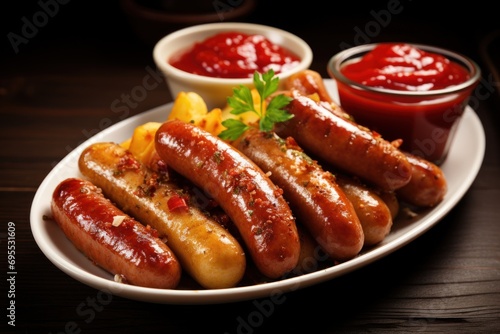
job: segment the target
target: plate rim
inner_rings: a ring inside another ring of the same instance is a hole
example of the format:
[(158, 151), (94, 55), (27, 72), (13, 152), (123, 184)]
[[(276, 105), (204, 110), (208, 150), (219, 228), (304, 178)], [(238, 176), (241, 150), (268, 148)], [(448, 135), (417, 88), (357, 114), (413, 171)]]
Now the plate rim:
[[(44, 198), (53, 191), (49, 186), (60, 170), (64, 168), (81, 153), (83, 149), (91, 143), (99, 141), (115, 133), (124, 127), (129, 127), (150, 121), (158, 121), (163, 111), (165, 120), (174, 102), (169, 102), (128, 118), (116, 123), (83, 142), (56, 164), (43, 180), (37, 190), (33, 199), (30, 210), (30, 228), (35, 241), (42, 252), (55, 266), (68, 275), (84, 284), (99, 290), (107, 291), (115, 295), (139, 301), (168, 304), (218, 304), (267, 297), (273, 294), (290, 292), (333, 279), (365, 266), (389, 254), (406, 245), (420, 236), (440, 221), (448, 212), (452, 210), (469, 189), (477, 176), (484, 160), (486, 142), (484, 129), (478, 116), (471, 107), (467, 106), (457, 132), (457, 138), (464, 127), (471, 127), (475, 141), (475, 155), (468, 160), (471, 164), (467, 173), (467, 177), (463, 179), (454, 193), (448, 194), (446, 200), (427, 212), (425, 220), (396, 238), (373, 248), (346, 262), (310, 273), (267, 283), (222, 289), (202, 290), (172, 289), (158, 289), (122, 284), (106, 278), (97, 276), (73, 265), (65, 254), (57, 254), (43, 237), (43, 209), (40, 205), (45, 202), (45, 208), (51, 199)], [(328, 90), (336, 92), (335, 84), (332, 79), (324, 79)], [(454, 142), (451, 150), (458, 144)], [(131, 133), (124, 138), (130, 137)]]

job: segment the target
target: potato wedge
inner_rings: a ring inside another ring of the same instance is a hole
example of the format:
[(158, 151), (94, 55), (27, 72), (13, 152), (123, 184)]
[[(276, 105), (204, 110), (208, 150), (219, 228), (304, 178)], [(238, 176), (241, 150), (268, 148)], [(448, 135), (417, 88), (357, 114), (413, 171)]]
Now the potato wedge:
[(213, 110), (209, 111), (202, 97), (196, 93), (192, 92), (180, 92), (175, 100), (170, 114), (167, 120), (178, 119), (187, 123), (191, 123), (217, 136), (224, 128), (222, 124), (222, 110), (219, 108), (214, 108)]
[(178, 119), (187, 123), (197, 123), (208, 114), (208, 110), (206, 104), (201, 96), (196, 93), (192, 92), (180, 92), (177, 96), (174, 102), (171, 112), (168, 117), (169, 120), (174, 119)]
[(136, 158), (147, 165), (156, 158), (155, 142), (154, 144), (155, 136), (156, 132), (162, 123), (158, 122), (149, 122), (144, 124), (143, 124), (136, 127), (132, 136), (129, 140), (130, 142), (128, 149)]

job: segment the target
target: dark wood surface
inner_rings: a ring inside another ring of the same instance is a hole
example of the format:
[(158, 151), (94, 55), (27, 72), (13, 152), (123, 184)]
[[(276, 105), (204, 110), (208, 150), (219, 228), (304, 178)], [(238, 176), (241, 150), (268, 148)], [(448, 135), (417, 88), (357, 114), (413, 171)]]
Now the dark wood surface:
[[(475, 59), (483, 69), (482, 90), (475, 95), (474, 106), (486, 132), (486, 154), (477, 178), (457, 206), (434, 227), (416, 240), (379, 261), (341, 277), (287, 294), (282, 302), (262, 310), (265, 299), (214, 305), (169, 305), (140, 302), (115, 296), (99, 301), (99, 291), (75, 280), (56, 268), (39, 249), (31, 233), (29, 216), (32, 201), (37, 188), (56, 163), (90, 136), (119, 121), (121, 115), (112, 112), (112, 103), (141, 83), (149, 68), (154, 69), (151, 42), (131, 25), (117, 1), (101, 2), (80, 2), (31, 1), (22, 5), (1, 5), (0, 13), (2, 28), (0, 72), (0, 257), (2, 308), (1, 333), (123, 333), (154, 330), (166, 333), (280, 333), (304, 331), (308, 333), (403, 333), (407, 332), (496, 333), (500, 330), (500, 186), (498, 74), (494, 65), (500, 65), (499, 41), (491, 38), (499, 28), (493, 11), (484, 1), (472, 2), (453, 11), (435, 9), (430, 2), (398, 2), (399, 6), (389, 12), (390, 1), (367, 5), (332, 3), (333, 11), (318, 1), (303, 2), (293, 6), (289, 15), (279, 9), (292, 4), (288, 2), (258, 3), (253, 12), (241, 20), (273, 25), (296, 33), (310, 44), (314, 53), (313, 69), (327, 77), (326, 62), (342, 45), (384, 41), (404, 41), (438, 45), (459, 51)], [(7, 237), (9, 221), (15, 225), (15, 328), (8, 325), (8, 295)], [(130, 117), (173, 100), (163, 81), (143, 99), (128, 110)], [(15, 47), (8, 36), (21, 35), (25, 21), (40, 23), (36, 31), (24, 31), (31, 36)], [(57, 3), (45, 22), (40, 3)]]

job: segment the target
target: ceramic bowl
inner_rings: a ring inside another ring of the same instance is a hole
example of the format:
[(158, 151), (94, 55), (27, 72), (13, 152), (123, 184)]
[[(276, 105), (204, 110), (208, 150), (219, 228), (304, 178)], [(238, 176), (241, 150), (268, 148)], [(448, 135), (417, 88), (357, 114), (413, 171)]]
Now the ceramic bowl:
[(193, 47), (195, 43), (202, 42), (208, 38), (223, 32), (239, 32), (251, 35), (262, 35), (272, 43), (287, 49), (299, 58), (299, 62), (295, 67), (287, 69), (277, 75), (280, 79), (280, 83), (293, 74), (306, 69), (311, 65), (313, 57), (312, 51), (308, 44), (298, 36), (284, 30), (269, 26), (250, 23), (228, 22), (222, 22), (197, 25), (182, 29), (169, 34), (159, 40), (156, 44), (153, 51), (153, 57), (157, 67), (164, 75), (172, 98), (175, 99), (180, 92), (196, 92), (203, 98), (209, 109), (217, 107), (223, 108), (226, 104), (227, 97), (232, 95), (233, 88), (241, 85), (253, 87), (253, 77), (231, 78), (225, 78), (213, 77), (189, 73), (172, 66), (169, 62), (172, 58)]

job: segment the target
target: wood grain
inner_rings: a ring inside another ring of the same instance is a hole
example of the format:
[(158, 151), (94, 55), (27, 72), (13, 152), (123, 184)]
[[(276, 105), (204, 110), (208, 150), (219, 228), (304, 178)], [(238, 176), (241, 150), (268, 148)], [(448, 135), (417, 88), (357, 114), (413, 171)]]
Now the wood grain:
[[(80, 283), (57, 268), (45, 257), (36, 244), (31, 233), (29, 216), (32, 200), (39, 185), (55, 164), (72, 149), (95, 133), (120, 120), (121, 115), (112, 109), (113, 102), (137, 87), (153, 67), (150, 47), (136, 38), (120, 12), (117, 2), (111, 2), (99, 9), (71, 2), (15, 55), (9, 45), (3, 44), (0, 65), (0, 261), (2, 272), (2, 295), (7, 292), (7, 223), (14, 222), (16, 229), (16, 328), (8, 326), (4, 315), (0, 329), (1, 333), (87, 333), (127, 333), (139, 328), (143, 331), (161, 330), (166, 333), (273, 333), (297, 332), (298, 328), (307, 328), (307, 333), (405, 333), (410, 332), (497, 333), (500, 328), (500, 227), (499, 219), (500, 177), (498, 98), (495, 92), (478, 101), (477, 112), (486, 131), (487, 143), (484, 163), (470, 190), (451, 212), (421, 237), (383, 259), (339, 278), (284, 295), (279, 303), (271, 303), (267, 298), (220, 305), (182, 306), (144, 303), (113, 296)], [(356, 9), (364, 14), (356, 18), (356, 13), (334, 16), (320, 26), (291, 24), (294, 18), (275, 20), (259, 7), (251, 20), (266, 23), (273, 22), (304, 37), (316, 53), (312, 68), (326, 77), (326, 62), (343, 41), (353, 43), (354, 27), (363, 28), (371, 19), (370, 10), (381, 11), (384, 7)], [(407, 11), (392, 17), (392, 23), (371, 40), (403, 39), (457, 48), (481, 62), (477, 51), (484, 28), (452, 27), (432, 18), (423, 26), (416, 16), (411, 18), (409, 2)], [(172, 101), (164, 81), (128, 110), (128, 117)], [(19, 30), (22, 16), (30, 17), (38, 6), (12, 11), (18, 15), (6, 21), (5, 33)], [(76, 13), (80, 13), (89, 20), (78, 19)], [(3, 312), (8, 306), (3, 298)], [(95, 26), (90, 27), (93, 13)], [(302, 13), (311, 13), (309, 6)]]

